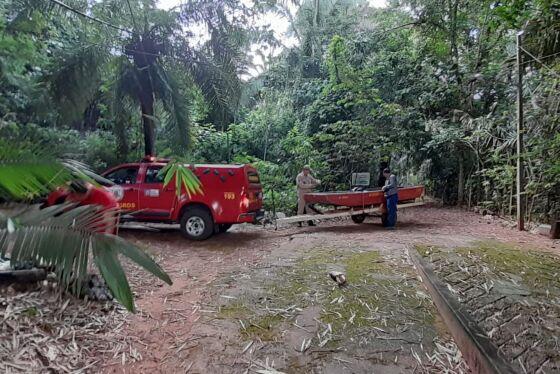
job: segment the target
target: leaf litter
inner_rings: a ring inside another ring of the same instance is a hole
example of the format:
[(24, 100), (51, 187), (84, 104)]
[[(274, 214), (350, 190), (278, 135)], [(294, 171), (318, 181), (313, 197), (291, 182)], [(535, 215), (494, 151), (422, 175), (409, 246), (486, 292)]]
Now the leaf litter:
[(124, 324), (127, 313), (123, 307), (113, 302), (97, 303), (81, 300), (60, 292), (50, 285), (39, 286), (24, 292), (17, 292), (11, 287), (0, 288), (0, 372), (4, 373), (41, 372), (45, 370), (63, 373), (79, 373), (92, 372), (100, 366), (99, 352), (116, 357), (121, 356), (124, 362), (141, 360), (142, 356), (130, 344), (130, 339), (118, 335)]

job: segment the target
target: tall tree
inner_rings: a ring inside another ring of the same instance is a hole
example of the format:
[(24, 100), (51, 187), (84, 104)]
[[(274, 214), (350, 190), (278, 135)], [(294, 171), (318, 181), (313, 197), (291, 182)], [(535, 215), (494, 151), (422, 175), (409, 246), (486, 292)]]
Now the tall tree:
[[(122, 1), (105, 0), (92, 3), (49, 1), (49, 19), (57, 33), (71, 33), (74, 37), (65, 39), (60, 55), (53, 59), (50, 71), (44, 80), (60, 110), (59, 121), (65, 124), (82, 115), (86, 109), (102, 91), (111, 93), (116, 133), (120, 140), (122, 149), (126, 149), (126, 133), (123, 113), (130, 112), (135, 106), (139, 109), (144, 137), (144, 154), (155, 155), (156, 123), (165, 121), (177, 129), (179, 142), (185, 152), (188, 146), (191, 105), (189, 91), (200, 90), (211, 109), (211, 120), (223, 127), (232, 121), (237, 107), (241, 86), (238, 74), (246, 61), (239, 50), (250, 41), (244, 25), (248, 24), (249, 10), (236, 2), (228, 0), (219, 1), (193, 0), (171, 10), (157, 9), (155, 1), (133, 0)], [(44, 9), (44, 3), (31, 1), (30, 7), (15, 13), (22, 17), (35, 9)], [(200, 43), (200, 36), (193, 35), (192, 28), (207, 29), (209, 37), (206, 42)], [(61, 16), (83, 24), (83, 29), (77, 28), (70, 22), (59, 22)], [(161, 103), (165, 116), (158, 119), (156, 107)], [(102, 87), (108, 81), (110, 90)]]

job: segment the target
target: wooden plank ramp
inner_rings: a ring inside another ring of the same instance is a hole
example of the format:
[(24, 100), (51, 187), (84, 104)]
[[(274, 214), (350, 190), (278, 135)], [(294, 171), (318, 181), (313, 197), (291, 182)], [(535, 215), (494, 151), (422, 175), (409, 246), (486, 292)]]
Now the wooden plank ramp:
[[(368, 215), (375, 214), (381, 214), (381, 207), (370, 207), (372, 208), (360, 209), (362, 208), (354, 209), (349, 209), (337, 211), (330, 211), (324, 214), (304, 215), (299, 215), (278, 219), (276, 220), (276, 224), (278, 225), (311, 221), (320, 221), (332, 219), (336, 218), (349, 217), (356, 215), (360, 215), (364, 214)], [(406, 204), (398, 205), (398, 209), (404, 209), (412, 207), (420, 206), (426, 204), (422, 201), (419, 202), (407, 203)]]

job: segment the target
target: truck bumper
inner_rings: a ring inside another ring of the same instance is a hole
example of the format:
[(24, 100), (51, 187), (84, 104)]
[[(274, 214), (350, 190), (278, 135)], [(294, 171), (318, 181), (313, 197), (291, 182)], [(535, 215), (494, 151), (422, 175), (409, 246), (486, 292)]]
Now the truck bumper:
[(264, 217), (264, 210), (258, 210), (260, 211), (256, 211), (240, 214), (238, 218), (238, 222), (258, 224)]

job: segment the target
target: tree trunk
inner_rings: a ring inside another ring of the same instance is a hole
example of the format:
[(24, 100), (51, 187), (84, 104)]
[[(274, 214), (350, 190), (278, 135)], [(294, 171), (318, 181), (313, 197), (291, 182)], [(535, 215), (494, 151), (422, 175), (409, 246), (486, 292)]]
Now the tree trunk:
[(161, 47), (148, 35), (144, 35), (133, 41), (130, 45), (126, 46), (125, 52), (129, 55), (133, 57), (135, 67), (137, 68), (137, 76), (139, 88), (138, 97), (141, 108), (145, 147), (145, 156), (155, 156), (155, 133), (154, 110), (154, 87), (151, 75), (151, 69), (161, 51)]
[(462, 205), (464, 201), (464, 161), (462, 155), (463, 154), (459, 154), (459, 163), (458, 182), (457, 203), (458, 205)]
[(138, 93), (141, 109), (145, 148), (145, 156), (156, 156), (155, 143), (155, 132), (154, 109), (154, 91), (149, 66), (145, 66), (139, 73), (139, 80), (140, 92)]
[(318, 45), (318, 37), (319, 31), (318, 33), (319, 13), (319, 0), (314, 0), (314, 5), (313, 26), (313, 38), (311, 47), (312, 49), (312, 57), (317, 57), (318, 51), (317, 50), (319, 46)]
[(509, 207), (509, 214), (511, 217), (513, 210), (513, 201), (515, 185), (515, 179), (512, 184), (510, 186), (510, 190)]
[(468, 208), (470, 209), (472, 206), (472, 188), (473, 190), (472, 183), (472, 179), (469, 177), (467, 185), (468, 185)]
[(154, 112), (154, 100), (152, 94), (144, 96), (141, 101), (142, 120), (144, 136), (145, 146), (145, 156), (155, 156), (155, 133)]
[(4, 271), (0, 273), (0, 285), (7, 285), (15, 283), (16, 284), (37, 282), (45, 279), (47, 274), (45, 269), (32, 269), (28, 270), (18, 270)]
[(461, 84), (461, 77), (459, 71), (459, 57), (457, 41), (458, 27), (457, 17), (458, 13), (459, 0), (450, 0), (448, 4), (450, 13), (449, 16), (450, 20), (449, 24), (450, 40), (450, 47), (452, 55), (452, 70), (454, 74), (458, 84)]

